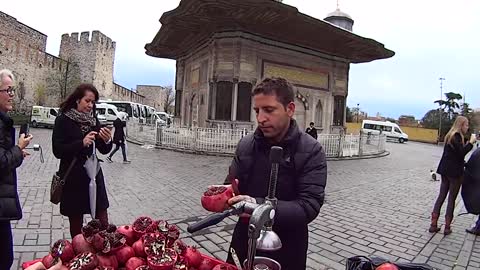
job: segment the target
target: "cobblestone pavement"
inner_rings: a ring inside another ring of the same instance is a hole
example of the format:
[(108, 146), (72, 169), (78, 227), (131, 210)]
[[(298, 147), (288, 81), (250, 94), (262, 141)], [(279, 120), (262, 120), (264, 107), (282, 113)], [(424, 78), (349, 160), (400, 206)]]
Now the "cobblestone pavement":
[[(440, 233), (433, 235), (427, 232), (430, 213), (440, 182), (429, 182), (429, 170), (436, 167), (443, 149), (436, 146), (410, 142), (406, 144), (388, 143), (389, 156), (375, 159), (340, 161), (329, 161), (329, 167), (326, 201), (318, 218), (310, 224), (308, 264), (309, 269), (343, 269), (346, 258), (356, 255), (379, 255), (395, 261), (426, 262), (439, 269), (480, 269), (480, 243), (474, 236), (466, 234), (464, 230), (474, 222), (475, 217), (470, 215), (457, 216), (454, 221), (452, 234), (445, 237)], [(146, 215), (169, 220), (178, 224), (184, 231), (182, 235), (187, 243), (199, 245), (203, 252), (225, 260), (234, 221), (231, 217), (217, 226), (197, 233), (192, 236), (185, 231), (188, 224), (208, 214), (200, 205), (199, 198), (206, 185), (222, 182), (231, 158), (193, 155), (128, 144), (128, 151), (132, 164), (121, 164), (121, 151), (113, 157), (115, 162), (102, 164), (107, 181), (110, 204), (110, 220), (116, 224), (130, 224), (137, 216)], [(59, 208), (49, 202), (49, 187), (51, 176), (57, 168), (58, 162), (51, 152), (51, 129), (31, 129), (35, 137), (34, 142), (42, 144), (45, 163), (40, 163), (39, 152), (33, 152), (18, 171), (19, 181), (19, 192), (24, 213), (23, 219), (12, 223), (14, 227), (15, 262), (12, 269), (18, 269), (21, 262), (44, 256), (53, 242), (62, 237), (69, 238), (68, 221), (59, 214)], [(456, 214), (464, 211), (462, 203), (457, 203)]]

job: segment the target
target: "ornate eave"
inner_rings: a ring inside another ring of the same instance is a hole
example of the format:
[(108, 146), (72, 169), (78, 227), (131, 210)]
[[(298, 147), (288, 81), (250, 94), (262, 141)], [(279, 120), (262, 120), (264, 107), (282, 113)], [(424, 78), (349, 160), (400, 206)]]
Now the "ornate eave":
[(372, 39), (366, 38), (335, 26), (325, 21), (317, 19), (301, 13), (294, 7), (272, 0), (182, 0), (176, 9), (164, 13), (160, 19), (162, 26), (151, 42), (145, 46), (146, 54), (155, 57), (173, 59), (178, 59), (193, 49), (207, 41), (216, 33), (231, 31), (241, 31), (264, 37), (271, 40), (305, 48), (322, 53), (346, 59), (352, 63), (360, 63), (393, 57), (394, 52), (385, 48), (384, 45)]

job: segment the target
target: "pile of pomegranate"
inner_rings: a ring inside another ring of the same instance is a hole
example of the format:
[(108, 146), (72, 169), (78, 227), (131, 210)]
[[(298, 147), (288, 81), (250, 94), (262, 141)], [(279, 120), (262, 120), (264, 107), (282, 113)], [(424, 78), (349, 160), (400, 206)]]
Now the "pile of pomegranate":
[(118, 269), (133, 270), (236, 270), (237, 268), (225, 263), (220, 263), (203, 255), (194, 247), (188, 246), (179, 239), (180, 231), (178, 227), (163, 220), (154, 220), (149, 217), (142, 216), (136, 219), (132, 225), (118, 226), (111, 224), (104, 229), (98, 220), (92, 220), (82, 228), (82, 233), (77, 235), (70, 241), (63, 239), (56, 241), (51, 248), (49, 253), (43, 259), (23, 264), (24, 269), (31, 270), (40, 270), (44, 269), (61, 270), (114, 270)]

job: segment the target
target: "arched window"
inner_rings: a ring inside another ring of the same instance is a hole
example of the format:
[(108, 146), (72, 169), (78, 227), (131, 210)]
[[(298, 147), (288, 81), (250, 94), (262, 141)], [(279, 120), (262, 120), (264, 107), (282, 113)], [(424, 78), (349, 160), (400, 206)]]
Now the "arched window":
[(323, 125), (323, 120), (322, 122), (323, 116), (323, 109), (322, 105), (321, 100), (318, 100), (317, 107), (316, 105), (315, 112), (315, 126), (320, 127), (324, 126)]

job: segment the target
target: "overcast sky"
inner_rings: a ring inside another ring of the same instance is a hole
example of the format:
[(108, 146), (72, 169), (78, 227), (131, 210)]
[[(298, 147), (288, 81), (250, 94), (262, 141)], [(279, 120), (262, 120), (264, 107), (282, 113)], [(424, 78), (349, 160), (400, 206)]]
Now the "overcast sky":
[[(340, 0), (340, 9), (351, 15), (355, 21), (353, 32), (376, 40), (397, 53), (393, 58), (364, 64), (352, 64), (350, 72), (348, 106), (356, 107), (358, 102), (362, 110), (373, 116), (378, 112), (383, 116), (397, 117), (402, 114), (410, 114), (420, 118), (430, 109), (435, 108), (433, 101), (440, 98), (440, 88), (439, 77), (445, 77), (444, 90), (466, 94), (466, 100), (474, 108), (480, 108), (479, 60), (480, 56), (480, 0)], [(2, 5), (1, 10), (33, 28), (47, 35), (47, 52), (58, 56), (61, 35), (65, 33), (99, 30), (117, 42), (114, 81), (128, 88), (135, 88), (136, 84), (174, 85), (175, 61), (150, 57), (145, 54), (144, 46), (151, 41), (161, 26), (159, 20), (163, 12), (171, 10), (178, 6), (179, 0), (139, 0), (132, 2), (128, 1), (92, 0), (75, 1), (33, 0), (17, 0), (8, 5)], [(284, 3), (297, 7), (302, 13), (321, 19), (336, 8), (336, 0), (284, 0)]]

